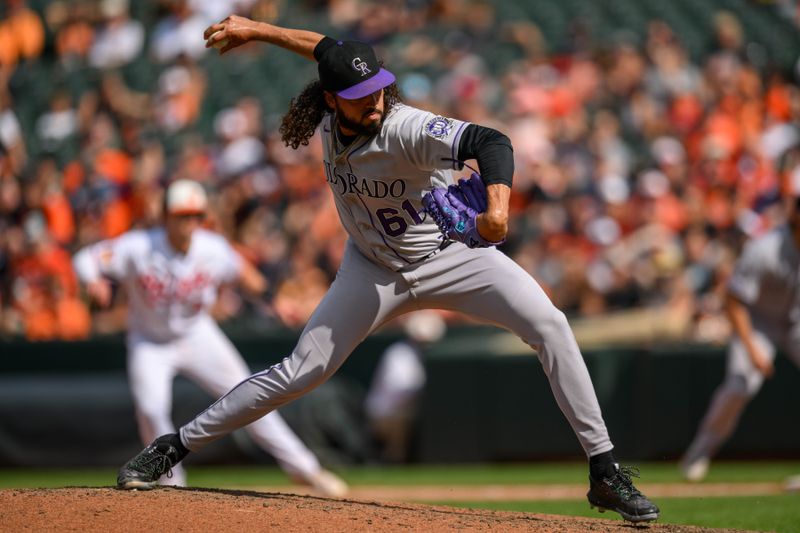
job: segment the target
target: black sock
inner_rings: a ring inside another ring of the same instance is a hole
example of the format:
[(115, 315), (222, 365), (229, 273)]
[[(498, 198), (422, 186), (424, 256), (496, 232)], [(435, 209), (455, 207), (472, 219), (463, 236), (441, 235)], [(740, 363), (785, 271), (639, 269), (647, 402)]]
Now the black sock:
[(593, 456), (589, 458), (590, 475), (596, 479), (611, 477), (617, 472), (617, 465), (611, 450)]
[(183, 445), (183, 444), (178, 433), (170, 435), (169, 443), (177, 450), (178, 454), (177, 461), (181, 461), (185, 456), (189, 454), (190, 450)]

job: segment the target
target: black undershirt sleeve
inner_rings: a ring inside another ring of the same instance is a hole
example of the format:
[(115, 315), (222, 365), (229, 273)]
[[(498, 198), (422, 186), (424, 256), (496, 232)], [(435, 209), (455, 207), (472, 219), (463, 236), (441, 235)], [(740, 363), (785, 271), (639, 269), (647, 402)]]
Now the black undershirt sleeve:
[(458, 150), (459, 159), (463, 161), (471, 159), (477, 160), (481, 176), (485, 184), (502, 183), (511, 187), (514, 170), (513, 150), (509, 137), (494, 129), (474, 124), (470, 124), (464, 131), (460, 139)]

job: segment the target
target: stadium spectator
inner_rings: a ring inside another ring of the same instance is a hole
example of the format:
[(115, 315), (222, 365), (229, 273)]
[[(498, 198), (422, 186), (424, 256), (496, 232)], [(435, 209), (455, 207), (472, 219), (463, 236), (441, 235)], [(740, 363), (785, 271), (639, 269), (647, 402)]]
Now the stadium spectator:
[(158, 62), (167, 64), (175, 61), (182, 56), (196, 60), (203, 56), (206, 52), (203, 42), (197, 40), (196, 35), (201, 35), (208, 20), (203, 17), (201, 13), (194, 10), (191, 2), (187, 0), (168, 0), (161, 3), (168, 13), (161, 17), (155, 25), (150, 40), (150, 56)]
[(100, 69), (108, 69), (122, 66), (130, 62), (140, 55), (144, 44), (144, 27), (139, 21), (130, 18), (128, 0), (101, 0), (100, 9), (103, 20), (94, 38), (89, 54), (89, 63), (94, 67)]
[(26, 0), (7, 0), (6, 5), (6, 18), (0, 22), (0, 66), (13, 69), (20, 61), (31, 60), (39, 57), (43, 50), (45, 41), (45, 31), (40, 15), (28, 7)]

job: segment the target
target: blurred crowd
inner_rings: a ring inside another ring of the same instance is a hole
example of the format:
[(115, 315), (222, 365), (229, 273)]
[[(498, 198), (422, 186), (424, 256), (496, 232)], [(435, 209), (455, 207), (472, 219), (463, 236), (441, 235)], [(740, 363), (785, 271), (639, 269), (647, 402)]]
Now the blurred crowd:
[[(668, 23), (652, 19), (640, 35), (624, 32), (602, 39), (592, 35), (592, 23), (576, 18), (556, 48), (532, 20), (505, 17), (498, 4), (482, 0), (163, 0), (148, 2), (121, 0), (6, 1), (0, 22), (0, 335), (45, 339), (77, 339), (122, 328), (123, 293), (112, 310), (90, 309), (75, 279), (69, 258), (78, 247), (134, 228), (159, 224), (163, 186), (176, 178), (200, 180), (211, 193), (213, 208), (207, 225), (227, 236), (269, 279), (271, 288), (265, 302), (244, 301), (234, 290), (223, 291), (215, 311), (219, 317), (258, 327), (302, 327), (334, 277), (346, 240), (325, 182), (317, 137), (297, 151), (284, 147), (276, 127), (289, 98), (315, 77), (315, 69), (255, 42), (221, 58), (204, 48), (203, 29), (231, 13), (371, 42), (397, 78), (402, 95), (408, 103), (501, 130), (512, 139), (516, 158), (510, 238), (501, 248), (530, 272), (570, 317), (591, 317), (629, 309), (671, 308), (687, 319), (686, 341), (723, 342), (729, 331), (721, 312), (722, 290), (742, 241), (781, 222), (780, 195), (800, 183), (800, 96), (793, 66), (779, 65), (746, 38), (741, 19), (727, 10), (714, 13), (705, 53), (695, 58)], [(785, 3), (775, 3), (774, 19), (794, 20)]]

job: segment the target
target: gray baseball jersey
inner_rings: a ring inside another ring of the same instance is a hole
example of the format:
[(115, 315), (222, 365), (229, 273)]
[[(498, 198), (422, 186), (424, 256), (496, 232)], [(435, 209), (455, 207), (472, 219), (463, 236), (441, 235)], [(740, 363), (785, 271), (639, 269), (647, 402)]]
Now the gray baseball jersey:
[[(734, 272), (729, 282), (729, 290), (748, 307), (753, 329), (754, 342), (760, 346), (762, 353), (773, 360), (777, 349), (784, 350), (799, 366), (800, 363), (800, 307), (800, 253), (788, 226), (781, 226), (747, 243), (735, 265)], [(734, 338), (729, 349), (728, 360), (728, 375), (744, 377), (748, 394), (756, 394), (763, 382), (763, 376), (753, 365), (745, 347), (738, 338)]]
[(800, 255), (788, 226), (782, 226), (750, 241), (745, 245), (729, 283), (729, 290), (749, 308), (754, 324), (772, 329), (777, 328), (783, 331), (792, 324), (800, 322), (800, 294), (797, 289), (800, 284)]
[(326, 178), (332, 191), (341, 220), (352, 241), (362, 253), (393, 270), (398, 270), (418, 261), (442, 245), (441, 236), (435, 222), (422, 211), (421, 198), (434, 187), (445, 187), (453, 182), (453, 171), (459, 168), (457, 149), (461, 135), (467, 123), (440, 116), (399, 103), (387, 115), (380, 135), (357, 138), (346, 147), (342, 147), (333, 133), (333, 114), (326, 115), (321, 125)]
[(338, 146), (331, 115), (321, 121), (326, 174), (343, 224), (351, 237), (334, 283), (311, 317), (291, 355), (279, 363), (248, 378), (180, 430), (181, 439), (188, 449), (194, 451), (316, 387), (331, 376), (364, 338), (381, 325), (411, 310), (428, 308), (451, 309), (512, 331), (537, 350), (555, 397), (588, 456), (613, 449), (584, 361), (564, 314), (553, 305), (536, 281), (516, 263), (495, 248), (469, 248), (458, 242), (442, 248), (439, 228), (422, 214), (420, 200), (425, 191), (451, 183), (459, 141), (466, 123), (399, 104), (387, 115), (381, 130), (373, 136), (356, 138), (348, 147)]
[[(752, 341), (764, 357), (773, 362), (777, 349), (782, 349), (800, 368), (800, 299), (798, 292), (800, 269), (800, 255), (788, 226), (782, 226), (748, 242), (742, 251), (728, 285), (728, 290), (748, 308), (752, 326)], [(740, 338), (734, 334), (728, 349), (725, 379), (716, 389), (698, 430), (682, 460), (682, 467), (687, 478), (697, 481), (706, 475), (709, 460), (733, 433), (745, 407), (761, 388), (765, 379), (764, 375), (753, 363), (747, 348)]]

